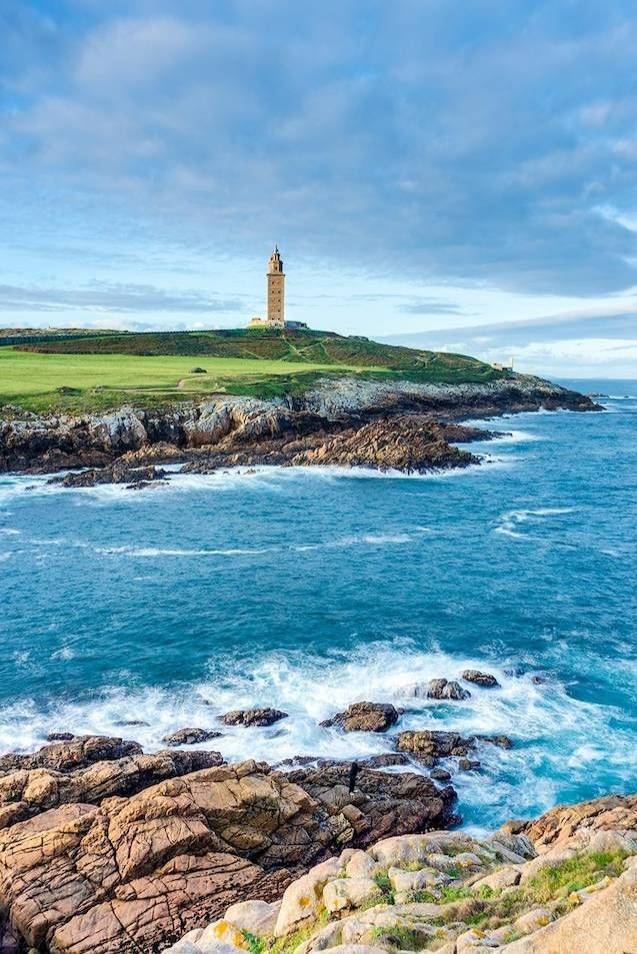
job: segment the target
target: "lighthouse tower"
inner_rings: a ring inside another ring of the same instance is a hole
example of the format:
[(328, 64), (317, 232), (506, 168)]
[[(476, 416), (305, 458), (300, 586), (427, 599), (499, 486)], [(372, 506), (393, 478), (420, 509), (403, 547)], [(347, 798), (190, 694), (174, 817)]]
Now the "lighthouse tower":
[(285, 326), (284, 307), (284, 297), (285, 275), (283, 269), (283, 263), (277, 245), (270, 257), (267, 268), (267, 324), (281, 327)]

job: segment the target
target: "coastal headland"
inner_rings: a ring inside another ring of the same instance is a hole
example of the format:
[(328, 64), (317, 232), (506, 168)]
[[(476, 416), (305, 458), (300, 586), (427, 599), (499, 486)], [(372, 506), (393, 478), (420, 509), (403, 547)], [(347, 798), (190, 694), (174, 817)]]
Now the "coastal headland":
[[(459, 421), (540, 409), (599, 410), (590, 398), (536, 377), (496, 369), (471, 357), (384, 346), (364, 339), (307, 331), (264, 331), (253, 328), (243, 332), (196, 334), (105, 335), (101, 337), (69, 334), (54, 340), (28, 340), (16, 334), (2, 339), (0, 365), (5, 372), (0, 427), (0, 470), (39, 473), (82, 468), (92, 472), (67, 478), (70, 485), (106, 482), (146, 483), (164, 476), (156, 465), (179, 462), (197, 473), (238, 465), (357, 466), (412, 472), (463, 467), (478, 461), (474, 455), (453, 445), (490, 436)], [(165, 376), (185, 374), (185, 362), (191, 366), (188, 375), (167, 386)], [(154, 384), (142, 384), (147, 374), (159, 376)], [(119, 375), (118, 385), (103, 383), (110, 375)], [(67, 381), (50, 390), (53, 381)]]

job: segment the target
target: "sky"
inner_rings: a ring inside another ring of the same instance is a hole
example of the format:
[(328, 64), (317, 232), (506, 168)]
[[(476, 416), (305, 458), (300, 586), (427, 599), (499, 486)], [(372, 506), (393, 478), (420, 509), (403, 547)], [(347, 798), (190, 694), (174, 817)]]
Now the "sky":
[(287, 278), (287, 316), (319, 328), (502, 360), (512, 355), (519, 370), (578, 376), (637, 377), (637, 15), (633, 0), (470, 0), (320, 0), (108, 0), (0, 0), (0, 326), (85, 326), (148, 329), (233, 327), (264, 311), (265, 265), (275, 241), (282, 251)]

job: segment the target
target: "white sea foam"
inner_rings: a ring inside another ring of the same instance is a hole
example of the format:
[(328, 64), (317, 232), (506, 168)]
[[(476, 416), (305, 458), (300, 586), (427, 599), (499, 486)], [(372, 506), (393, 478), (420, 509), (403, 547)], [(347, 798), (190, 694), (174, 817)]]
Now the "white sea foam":
[(122, 555), (141, 558), (177, 557), (249, 556), (258, 555), (271, 552), (277, 549), (272, 547), (258, 548), (213, 548), (207, 549), (195, 548), (143, 547), (125, 546), (95, 547), (95, 553), (106, 555)]
[[(432, 532), (427, 528), (417, 526), (412, 534), (402, 532), (372, 531), (362, 534), (336, 538), (302, 544), (286, 544), (249, 548), (236, 547), (222, 548), (152, 547), (146, 546), (120, 545), (96, 546), (92, 548), (96, 554), (107, 556), (120, 556), (142, 558), (181, 557), (250, 557), (273, 553), (282, 553), (286, 551), (307, 552), (324, 549), (338, 549), (365, 546), (384, 546), (403, 545), (415, 541), (426, 533)], [(91, 545), (76, 540), (72, 545), (86, 547)], [(42, 543), (49, 542), (53, 544), (59, 541), (37, 541)]]
[(0, 535), (9, 536), (17, 536), (21, 534), (21, 531), (15, 528), (0, 528)]
[(523, 430), (514, 430), (507, 433), (501, 433), (491, 439), (490, 443), (507, 444), (532, 443), (543, 440), (542, 436)]
[(540, 522), (542, 518), (571, 513), (576, 508), (562, 507), (548, 507), (535, 509), (520, 509), (508, 511), (500, 515), (499, 522), (494, 529), (495, 533), (515, 538), (528, 538), (528, 534), (521, 532), (522, 526), (530, 522), (535, 523)]
[[(112, 734), (138, 739), (149, 752), (163, 746), (162, 736), (187, 724), (218, 729), (217, 715), (234, 708), (273, 704), (289, 713), (289, 717), (267, 728), (249, 730), (222, 726), (223, 736), (213, 743), (227, 759), (259, 758), (271, 762), (304, 754), (335, 758), (350, 758), (383, 752), (392, 746), (390, 737), (368, 733), (346, 733), (318, 727), (319, 722), (357, 700), (392, 702), (405, 708), (399, 728), (445, 728), (465, 734), (510, 734), (517, 744), (508, 752), (484, 743), (479, 745), (479, 756), (489, 782), (466, 773), (455, 775), (454, 782), (466, 802), (496, 810), (499, 805), (515, 805), (517, 810), (551, 804), (561, 780), (586, 782), (586, 774), (600, 751), (612, 762), (618, 778), (631, 774), (632, 738), (610, 724), (618, 714), (609, 707), (573, 699), (558, 680), (536, 685), (530, 673), (516, 677), (508, 675), (500, 664), (474, 656), (455, 656), (439, 650), (417, 651), (408, 643), (366, 645), (364, 655), (336, 653), (327, 658), (298, 653), (271, 653), (252, 666), (243, 659), (229, 661), (223, 674), (185, 686), (169, 688), (116, 687), (84, 702), (66, 701), (46, 713), (33, 702), (0, 709), (0, 749), (34, 749), (51, 730)], [(471, 698), (462, 702), (443, 702), (407, 696), (408, 686), (436, 677), (457, 678), (465, 667), (493, 671), (502, 688), (490, 690), (470, 685)], [(136, 725), (141, 713), (148, 725)], [(15, 662), (26, 664), (29, 654)]]
[(69, 661), (77, 657), (77, 653), (73, 648), (69, 646), (64, 646), (59, 649), (52, 652), (51, 654), (52, 658), (59, 659), (66, 661)]

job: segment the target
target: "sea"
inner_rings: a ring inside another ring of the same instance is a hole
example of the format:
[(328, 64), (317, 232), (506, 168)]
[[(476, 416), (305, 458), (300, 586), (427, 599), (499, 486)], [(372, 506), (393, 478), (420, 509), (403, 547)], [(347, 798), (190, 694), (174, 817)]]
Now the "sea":
[[(363, 470), (268, 468), (225, 470), (208, 476), (171, 474), (169, 481), (136, 491), (117, 486), (65, 490), (39, 477), (0, 475), (0, 751), (32, 752), (51, 731), (110, 734), (136, 739), (150, 752), (163, 747), (162, 736), (185, 725), (218, 729), (217, 715), (233, 708), (274, 705), (289, 717), (267, 728), (226, 728), (214, 744), (230, 761), (252, 757), (272, 763), (302, 755), (349, 759), (390, 750), (390, 736), (323, 729), (317, 723), (357, 700), (390, 702), (405, 709), (396, 728), (437, 728), (468, 734), (508, 734), (515, 745), (508, 751), (480, 743), (480, 772), (451, 769), (465, 825), (487, 829), (514, 817), (531, 817), (558, 803), (637, 790), (637, 381), (583, 381), (566, 384), (602, 394), (603, 413), (544, 412), (505, 416), (482, 423), (503, 433), (497, 440), (470, 445), (484, 462), (464, 470), (416, 477)], [(412, 697), (412, 687), (435, 677), (455, 679), (468, 667), (495, 674), (500, 688), (471, 687), (471, 699), (445, 702)]]

